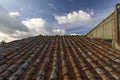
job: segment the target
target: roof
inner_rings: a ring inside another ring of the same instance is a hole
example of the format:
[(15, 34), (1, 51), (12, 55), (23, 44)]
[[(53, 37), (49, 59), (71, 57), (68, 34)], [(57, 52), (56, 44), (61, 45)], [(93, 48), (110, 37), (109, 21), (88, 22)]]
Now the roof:
[(14, 80), (120, 80), (120, 51), (118, 51), (106, 45), (102, 44), (101, 44), (93, 39), (83, 36), (37, 36), (35, 37), (22, 40), (24, 44), (20, 44), (21, 46), (20, 48), (13, 50), (11, 51), (13, 52), (8, 52), (0, 54), (0, 80), (7, 80), (5, 79)]

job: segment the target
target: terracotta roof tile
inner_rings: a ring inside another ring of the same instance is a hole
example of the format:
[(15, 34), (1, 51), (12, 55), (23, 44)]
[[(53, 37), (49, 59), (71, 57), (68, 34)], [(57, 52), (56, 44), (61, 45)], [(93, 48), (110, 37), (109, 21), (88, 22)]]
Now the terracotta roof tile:
[(8, 70), (4, 71), (1, 75), (0, 73), (0, 77), (2, 77), (7, 78), (12, 72), (9, 71)]
[(7, 66), (9, 65), (5, 64), (1, 66), (0, 69), (0, 73), (1, 73), (6, 69), (9, 67)]
[(14, 72), (18, 67), (18, 65), (14, 64), (10, 66), (7, 70), (11, 72)]
[(84, 36), (38, 36), (21, 40), (17, 41), (19, 42), (14, 42), (14, 44), (21, 43), (20, 47), (17, 49), (9, 51), (3, 52), (5, 53), (0, 54), (0, 80), (48, 80), (120, 80), (120, 51), (113, 49), (110, 44), (105, 42), (106, 41), (101, 41), (96, 39), (92, 39)]
[(12, 75), (7, 79), (12, 80), (17, 80), (18, 78), (18, 76), (16, 75)]

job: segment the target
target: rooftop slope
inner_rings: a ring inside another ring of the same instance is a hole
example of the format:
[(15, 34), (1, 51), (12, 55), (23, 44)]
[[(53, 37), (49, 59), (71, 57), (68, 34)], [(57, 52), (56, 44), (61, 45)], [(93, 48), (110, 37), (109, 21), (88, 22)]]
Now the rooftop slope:
[(81, 36), (37, 36), (37, 37), (21, 40), (24, 42), (19, 46), (22, 46), (10, 52), (2, 53), (0, 56), (0, 80), (7, 80), (5, 79), (14, 80), (120, 80), (120, 51), (115, 50), (110, 47), (103, 44), (101, 44), (95, 40), (84, 36), (80, 37)]

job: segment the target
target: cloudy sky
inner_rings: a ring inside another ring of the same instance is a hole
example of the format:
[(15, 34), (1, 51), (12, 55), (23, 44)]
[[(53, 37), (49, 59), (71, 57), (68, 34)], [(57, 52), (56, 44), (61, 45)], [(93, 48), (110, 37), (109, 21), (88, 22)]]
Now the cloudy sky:
[(88, 32), (109, 15), (114, 11), (114, 7), (116, 3), (118, 3), (119, 0), (0, 0), (0, 41), (4, 40), (6, 41), (10, 41), (24, 38), (41, 34), (44, 35), (54, 35), (58, 34), (62, 35), (69, 34), (85, 34)]

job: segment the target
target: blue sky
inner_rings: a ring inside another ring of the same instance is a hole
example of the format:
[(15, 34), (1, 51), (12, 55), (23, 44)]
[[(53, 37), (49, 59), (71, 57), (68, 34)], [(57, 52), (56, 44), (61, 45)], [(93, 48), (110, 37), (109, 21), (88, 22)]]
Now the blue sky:
[(10, 12), (20, 12), (22, 16), (23, 19), (36, 17), (40, 17), (45, 19), (51, 22), (51, 21), (55, 21), (54, 19), (54, 15), (64, 15), (71, 12), (81, 10), (87, 11), (89, 9), (93, 9), (96, 13), (100, 13), (104, 11), (110, 9), (108, 10), (112, 10), (114, 9), (114, 5), (120, 0), (97, 0), (99, 1), (93, 0), (0, 0), (0, 5), (4, 8)]
[[(1, 9), (0, 16), (1, 14), (0, 19), (0, 33), (2, 36), (0, 39), (3, 40), (11, 41), (17, 39), (33, 36), (40, 34), (52, 35), (59, 34), (85, 34), (88, 32), (104, 19), (110, 14), (114, 11), (114, 7), (116, 3), (118, 3), (119, 0), (0, 0), (0, 11)], [(9, 40), (8, 38), (9, 36)]]

